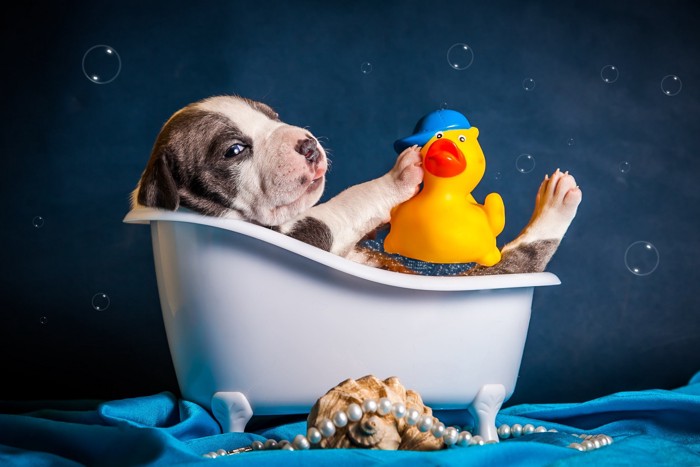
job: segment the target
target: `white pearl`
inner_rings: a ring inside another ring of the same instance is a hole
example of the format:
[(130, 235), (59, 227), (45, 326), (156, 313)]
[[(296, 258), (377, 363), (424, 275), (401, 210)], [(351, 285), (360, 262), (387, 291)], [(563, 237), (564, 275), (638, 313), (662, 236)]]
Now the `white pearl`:
[(567, 446), (570, 448), (575, 449), (579, 451), (585, 451), (585, 449), (581, 444), (577, 443), (571, 443), (571, 444)]
[(373, 413), (377, 411), (378, 405), (377, 401), (373, 399), (369, 399), (364, 401), (362, 407), (364, 412), (367, 413)]
[(392, 404), (392, 407), (391, 411), (393, 416), (398, 420), (402, 419), (406, 414), (406, 408), (404, 404), (402, 403), (397, 403), (399, 402)]
[(310, 443), (315, 445), (316, 444), (320, 443), (322, 439), (322, 435), (320, 431), (315, 427), (310, 427), (307, 432), (307, 438), (310, 442)]
[(417, 425), (418, 430), (423, 433), (427, 432), (432, 428), (433, 424), (433, 417), (430, 415), (422, 415), (419, 419)]
[(222, 449), (218, 449), (216, 452), (217, 455), (222, 456), (226, 456), (228, 454), (226, 450)]
[(346, 426), (348, 422), (348, 417), (344, 411), (340, 410), (336, 412), (335, 412), (332, 417), (332, 421), (335, 426), (340, 428)]
[(547, 431), (546, 427), (542, 426), (538, 426), (535, 430), (536, 433), (542, 433), (547, 432)]
[(327, 438), (333, 435), (336, 431), (335, 426), (331, 420), (327, 419), (323, 419), (320, 423), (318, 427), (319, 430), (322, 435)]
[(263, 450), (264, 448), (264, 446), (262, 442), (256, 440), (251, 443), (251, 448), (256, 451), (259, 450)]
[(484, 441), (482, 437), (478, 435), (474, 435), (476, 436), (472, 436), (471, 441), (470, 439), (469, 444), (470, 446), (479, 445), (483, 445), (484, 443)]
[(519, 424), (513, 424), (511, 427), (511, 435), (514, 437), (518, 437), (522, 435), (523, 433), (523, 427)]
[(439, 438), (444, 435), (446, 429), (444, 423), (437, 421), (439, 422), (435, 423), (431, 430), (431, 433), (437, 438)]
[(406, 415), (406, 423), (411, 426), (415, 425), (418, 421), (420, 417), (420, 414), (418, 410), (414, 408), (412, 408), (407, 410)]
[(278, 444), (276, 440), (272, 439), (269, 439), (265, 441), (264, 445), (265, 449), (276, 449), (278, 446)]
[(587, 452), (588, 451), (595, 449), (595, 447), (594, 443), (590, 440), (586, 440), (581, 443), (581, 444)]
[(212, 459), (220, 457), (214, 452), (211, 452), (206, 455), (208, 458), (212, 458)]
[(380, 415), (386, 415), (391, 412), (392, 408), (392, 403), (389, 398), (384, 397), (379, 400), (377, 411)]
[(304, 436), (300, 434), (297, 434), (292, 443), (295, 449), (302, 450), (306, 450), (310, 448), (310, 443), (308, 439)]
[(553, 429), (546, 430), (549, 432), (556, 433), (559, 431), (557, 430), (552, 428)]
[(459, 433), (457, 429), (453, 427), (449, 427), (444, 429), (443, 439), (444, 443), (448, 446), (454, 445), (457, 441), (458, 439)]
[(359, 405), (355, 403), (352, 403), (348, 406), (347, 411), (347, 415), (349, 420), (354, 422), (358, 421), (362, 418), (363, 414), (363, 410), (362, 409)]
[(296, 449), (289, 443), (287, 444), (286, 444), (280, 448), (282, 450), (293, 451)]
[(457, 443), (458, 445), (463, 447), (468, 445), (472, 437), (471, 433), (467, 431), (461, 431), (458, 436)]
[(602, 435), (606, 438), (608, 445), (613, 444), (614, 440), (611, 436), (607, 435)]
[(522, 430), (524, 435), (526, 435), (534, 433), (535, 429), (534, 425), (530, 424), (525, 424), (527, 425), (524, 425)]
[(508, 439), (511, 435), (511, 428), (508, 424), (503, 424), (498, 427), (497, 432), (500, 439)]

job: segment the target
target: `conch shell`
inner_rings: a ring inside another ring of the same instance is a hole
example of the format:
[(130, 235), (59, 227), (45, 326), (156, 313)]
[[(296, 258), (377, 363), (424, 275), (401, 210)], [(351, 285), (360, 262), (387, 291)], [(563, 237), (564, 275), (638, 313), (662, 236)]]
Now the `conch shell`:
[[(348, 421), (347, 425), (336, 428), (335, 433), (328, 437), (324, 437), (318, 445), (323, 448), (357, 448), (391, 450), (416, 450), (423, 451), (443, 449), (444, 444), (441, 438), (437, 438), (430, 432), (421, 432), (415, 425), (411, 426), (406, 421), (405, 417), (398, 419), (390, 412), (385, 415), (376, 412), (372, 413), (363, 413), (362, 418), (357, 421)], [(308, 428), (316, 427), (324, 420), (331, 420), (337, 412), (347, 410), (349, 405), (353, 403), (362, 406), (363, 402), (371, 399), (378, 401), (382, 398), (387, 398), (393, 403), (403, 403), (407, 409), (415, 408), (422, 415), (432, 416), (432, 410), (424, 404), (419, 394), (411, 390), (406, 390), (396, 377), (391, 377), (382, 381), (371, 374), (357, 380), (347, 379), (329, 391), (315, 403), (310, 412), (307, 422)]]

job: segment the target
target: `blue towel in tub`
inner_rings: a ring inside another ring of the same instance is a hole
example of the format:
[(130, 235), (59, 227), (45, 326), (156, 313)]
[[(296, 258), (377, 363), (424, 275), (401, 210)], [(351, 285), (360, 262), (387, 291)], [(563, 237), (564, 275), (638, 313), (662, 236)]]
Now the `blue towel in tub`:
[[(221, 433), (216, 422), (201, 406), (175, 398), (171, 393), (100, 403), (55, 402), (51, 403), (0, 403), (0, 465), (42, 466), (112, 465), (119, 466), (142, 465), (300, 465), (498, 465), (617, 466), (621, 465), (700, 466), (700, 371), (688, 385), (674, 390), (651, 390), (619, 393), (582, 403), (518, 405), (501, 410), (497, 419), (498, 424), (530, 423), (555, 428), (561, 432), (535, 434), (490, 445), (467, 448), (452, 448), (435, 452), (371, 451), (356, 449), (336, 449), (289, 452), (273, 451), (245, 453), (212, 460), (200, 457), (204, 453), (221, 448), (233, 449), (268, 437), (289, 439), (305, 430), (304, 421), (287, 422), (248, 433)], [(591, 452), (579, 452), (565, 447), (575, 439), (565, 433), (604, 433), (614, 437), (614, 444)], [(437, 416), (451, 423), (458, 423), (459, 413), (436, 412)]]
[(406, 257), (396, 254), (390, 254), (385, 252), (384, 247), (384, 241), (389, 231), (387, 228), (377, 230), (375, 238), (363, 239), (359, 245), (375, 251), (381, 252), (393, 258), (417, 274), (431, 276), (452, 276), (459, 275), (472, 268), (475, 263), (458, 263), (446, 264), (432, 263)]

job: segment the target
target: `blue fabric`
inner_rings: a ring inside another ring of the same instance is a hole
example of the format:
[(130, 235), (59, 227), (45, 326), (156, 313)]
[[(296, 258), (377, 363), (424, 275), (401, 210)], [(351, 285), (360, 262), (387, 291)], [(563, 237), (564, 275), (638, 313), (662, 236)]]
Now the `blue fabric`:
[(384, 241), (390, 229), (382, 229), (376, 232), (376, 237), (372, 239), (366, 239), (360, 242), (360, 245), (369, 249), (383, 253), (399, 262), (411, 270), (420, 275), (433, 276), (451, 276), (460, 275), (473, 267), (475, 263), (439, 263), (427, 262), (394, 254), (386, 253), (384, 249)]
[[(653, 390), (619, 393), (582, 403), (521, 405), (504, 409), (499, 414), (497, 423), (542, 425), (560, 432), (529, 435), (492, 445), (468, 448), (452, 448), (436, 452), (396, 452), (353, 449), (299, 451), (295, 452), (275, 451), (251, 452), (215, 459), (202, 459), (201, 454), (221, 448), (231, 449), (247, 445), (256, 439), (290, 439), (306, 430), (304, 421), (283, 424), (249, 433), (221, 433), (216, 421), (202, 408), (192, 403), (179, 400), (169, 393), (79, 407), (45, 408), (19, 414), (0, 414), (0, 465), (53, 466), (104, 465), (126, 466), (133, 465), (335, 465), (537, 465), (572, 466), (585, 465), (608, 466), (640, 465), (669, 466), (700, 466), (700, 372), (687, 385), (675, 390)], [(604, 433), (614, 437), (614, 444), (591, 452), (579, 452), (565, 447), (575, 440), (570, 433)], [(459, 423), (460, 413), (436, 413), (444, 421)]]

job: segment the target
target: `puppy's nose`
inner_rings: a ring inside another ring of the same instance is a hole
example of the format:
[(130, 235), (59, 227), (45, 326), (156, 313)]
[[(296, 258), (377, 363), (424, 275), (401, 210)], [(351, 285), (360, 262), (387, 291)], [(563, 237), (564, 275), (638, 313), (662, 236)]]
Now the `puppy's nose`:
[(307, 139), (299, 141), (296, 150), (299, 154), (303, 155), (308, 162), (311, 163), (315, 162), (320, 156), (320, 152), (317, 144), (315, 140), (311, 138), (307, 138)]

